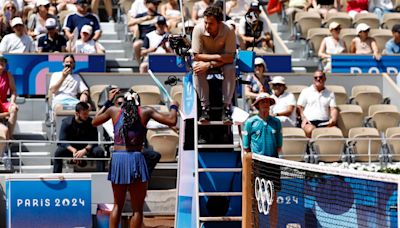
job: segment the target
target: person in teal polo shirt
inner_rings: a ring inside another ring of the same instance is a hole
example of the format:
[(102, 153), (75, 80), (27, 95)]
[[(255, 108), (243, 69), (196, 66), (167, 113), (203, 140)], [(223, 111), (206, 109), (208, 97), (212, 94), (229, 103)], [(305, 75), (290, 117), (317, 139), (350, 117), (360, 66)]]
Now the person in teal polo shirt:
[(267, 156), (275, 157), (277, 158), (279, 153), (282, 151), (282, 132), (281, 134), (282, 127), (279, 119), (269, 115), (270, 110), (270, 106), (275, 104), (275, 100), (271, 98), (269, 94), (265, 93), (260, 93), (257, 97), (253, 104), (253, 106), (259, 110), (258, 115), (253, 116), (248, 119), (244, 125), (243, 138), (243, 147), (246, 152), (251, 152)]
[[(252, 105), (259, 110), (259, 114), (251, 117), (244, 123), (244, 129), (242, 133), (243, 137), (243, 147), (246, 152), (250, 152), (272, 157), (278, 158), (280, 153), (282, 152), (282, 127), (279, 119), (269, 115), (270, 110), (270, 106), (275, 104), (275, 100), (266, 93), (260, 93)], [(273, 199), (269, 213), (270, 227), (277, 227), (278, 223), (277, 192), (281, 190), (280, 177), (280, 167), (277, 165), (269, 164), (267, 169), (263, 178), (267, 181), (272, 181), (275, 194), (273, 194)]]

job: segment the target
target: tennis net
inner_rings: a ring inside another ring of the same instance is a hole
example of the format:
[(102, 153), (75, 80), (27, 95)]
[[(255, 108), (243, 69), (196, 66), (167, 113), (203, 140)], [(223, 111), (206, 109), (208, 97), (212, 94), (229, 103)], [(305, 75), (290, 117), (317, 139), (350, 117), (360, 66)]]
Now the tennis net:
[(249, 179), (252, 183), (244, 183), (251, 185), (252, 189), (246, 198), (251, 204), (251, 215), (246, 216), (251, 220), (251, 227), (373, 227), (398, 227), (398, 191), (400, 180), (399, 175), (352, 170), (336, 167), (331, 167), (273, 158), (252, 153), (252, 174)]

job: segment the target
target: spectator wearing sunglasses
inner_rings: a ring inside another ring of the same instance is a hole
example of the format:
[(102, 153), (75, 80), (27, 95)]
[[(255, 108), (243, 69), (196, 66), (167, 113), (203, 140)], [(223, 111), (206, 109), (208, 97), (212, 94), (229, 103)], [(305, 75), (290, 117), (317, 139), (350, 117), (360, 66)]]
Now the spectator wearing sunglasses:
[(346, 53), (347, 49), (344, 41), (339, 37), (341, 29), (341, 25), (339, 23), (335, 22), (331, 22), (329, 26), (329, 28), (331, 35), (327, 37), (324, 38), (321, 43), (318, 53), (318, 55), (321, 59), (323, 66), (324, 71), (326, 72), (330, 72), (331, 68), (331, 55), (334, 54)]
[(351, 43), (350, 49), (350, 53), (360, 54), (369, 55), (367, 54), (372, 54), (374, 59), (378, 61), (380, 60), (381, 56), (379, 52), (377, 44), (374, 38), (373, 38), (369, 36), (370, 26), (364, 23), (357, 24), (356, 31), (358, 35), (358, 36), (353, 39)]
[[(28, 34), (34, 39), (38, 38), (36, 37), (38, 36), (43, 34), (43, 35), (47, 33), (46, 22), (47, 18), (54, 18), (57, 23), (57, 18), (53, 15), (49, 13), (50, 4), (49, 0), (38, 0), (36, 3), (37, 13), (33, 14), (29, 17), (28, 24), (27, 23)], [(58, 22), (57, 25), (59, 24)]]
[(311, 137), (311, 133), (315, 128), (324, 127), (332, 127), (336, 125), (338, 114), (336, 107), (336, 103), (334, 93), (325, 88), (326, 76), (324, 72), (318, 69), (314, 74), (314, 78), (313, 83), (311, 86), (304, 89), (301, 92), (297, 102), (297, 106), (301, 119), (301, 127), (305, 132), (307, 137)]
[(13, 31), (12, 27), (10, 23), (13, 18), (16, 17), (17, 13), (16, 6), (14, 2), (12, 1), (7, 1), (3, 4), (2, 11), (2, 16), (0, 17), (1, 21), (0, 28), (0, 39), (4, 37), (4, 36), (13, 32)]

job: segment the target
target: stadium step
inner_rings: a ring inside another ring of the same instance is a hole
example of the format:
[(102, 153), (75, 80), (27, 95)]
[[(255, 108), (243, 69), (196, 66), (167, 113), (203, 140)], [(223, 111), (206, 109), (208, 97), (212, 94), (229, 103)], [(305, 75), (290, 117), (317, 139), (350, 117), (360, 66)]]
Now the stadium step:
[(38, 143), (32, 142), (22, 142), (21, 145), (21, 149), (19, 143), (11, 143), (11, 151), (14, 152), (40, 152), (47, 151), (52, 147), (50, 143), (46, 143), (42, 142)]
[(121, 40), (114, 39), (110, 39), (108, 40), (100, 40), (100, 42), (104, 47), (106, 51), (106, 54), (112, 50), (128, 50), (132, 49), (132, 46), (125, 43), (126, 42), (121, 42)]
[(102, 35), (100, 41), (101, 42), (103, 42), (105, 40), (118, 40), (120, 39), (118, 33), (114, 31), (110, 31), (102, 33)]
[(107, 50), (106, 53), (106, 59), (110, 59), (123, 58), (125, 57), (125, 50)]
[(242, 172), (242, 168), (200, 168), (199, 167), (198, 172)]
[(17, 134), (21, 132), (25, 133), (26, 132), (34, 132), (32, 133), (39, 132), (44, 132), (45, 130), (44, 125), (44, 121), (30, 121), (18, 120), (15, 127), (14, 132), (14, 134)]
[(199, 192), (199, 196), (242, 196), (242, 192)]
[(200, 217), (199, 220), (203, 222), (238, 222), (242, 221), (242, 217), (240, 216), (223, 216), (219, 217)]
[(51, 165), (51, 158), (50, 160), (51, 153), (49, 152), (14, 152), (13, 154), (13, 158), (21, 157), (22, 165), (27, 166), (34, 166)]
[[(53, 169), (53, 166), (51, 165), (24, 165), (22, 166), (21, 167), (21, 173), (52, 173)], [(19, 166), (14, 166), (15, 171), (19, 172), (20, 168)]]

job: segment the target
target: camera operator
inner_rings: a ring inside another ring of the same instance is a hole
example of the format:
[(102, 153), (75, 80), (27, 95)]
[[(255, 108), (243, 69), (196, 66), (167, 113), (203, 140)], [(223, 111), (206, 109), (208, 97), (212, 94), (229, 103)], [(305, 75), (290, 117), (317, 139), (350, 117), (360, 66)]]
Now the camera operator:
[(141, 57), (144, 58), (142, 64), (141, 62), (139, 69), (141, 74), (147, 72), (148, 68), (148, 54), (151, 53), (171, 53), (172, 51), (168, 44), (168, 33), (166, 32), (167, 26), (167, 22), (164, 16), (158, 16), (156, 24), (156, 30), (152, 31), (149, 33), (147, 33), (144, 39), (143, 43), (143, 47), (141, 51)]
[(216, 6), (209, 6), (204, 12), (204, 21), (195, 26), (192, 37), (192, 48), (194, 55), (193, 69), (196, 80), (196, 85), (200, 99), (202, 108), (202, 112), (199, 121), (202, 122), (206, 122), (210, 120), (209, 109), (210, 111), (209, 88), (207, 77), (207, 72), (213, 72), (216, 70), (221, 69), (224, 77), (222, 87), (224, 110), (222, 113), (222, 119), (224, 123), (232, 122), (231, 113), (231, 103), (235, 88), (235, 69), (234, 58), (236, 51), (235, 33), (229, 26), (223, 23), (223, 14), (221, 9)]
[(239, 29), (238, 29), (241, 42), (240, 46), (242, 50), (246, 50), (246, 49), (254, 47), (256, 52), (267, 52), (274, 47), (271, 36), (270, 31), (265, 20), (261, 16), (260, 18), (261, 10), (258, 2), (252, 2), (245, 16), (240, 20), (239, 25)]

